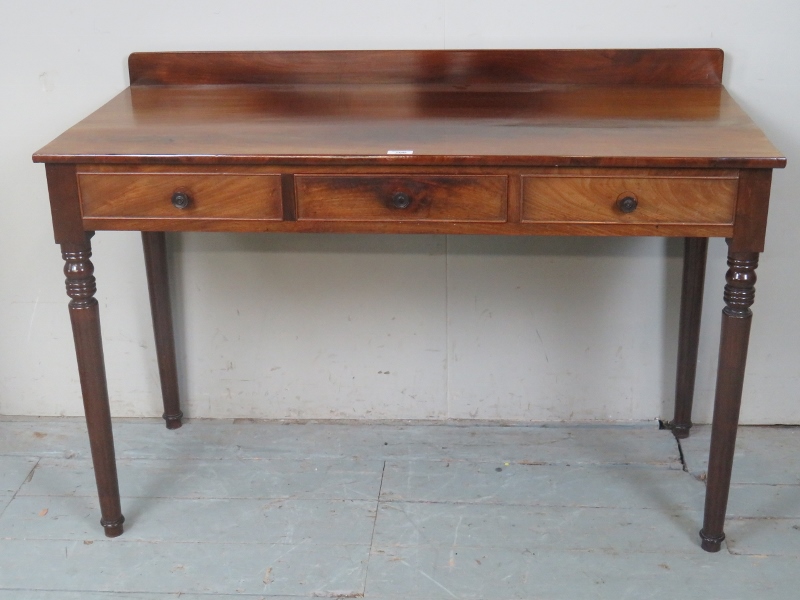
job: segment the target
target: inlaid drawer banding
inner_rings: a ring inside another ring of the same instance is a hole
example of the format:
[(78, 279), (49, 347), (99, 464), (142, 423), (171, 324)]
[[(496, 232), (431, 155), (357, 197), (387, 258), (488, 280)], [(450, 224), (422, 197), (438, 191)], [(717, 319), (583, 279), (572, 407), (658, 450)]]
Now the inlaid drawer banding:
[(525, 223), (568, 223), (573, 222), (626, 224), (733, 224), (738, 186), (738, 178), (735, 172), (724, 172), (715, 177), (688, 176), (675, 171), (663, 175), (636, 177), (596, 174), (535, 174), (522, 176), (521, 221)]
[(462, 222), (505, 222), (507, 213), (507, 175), (330, 175), (302, 174), (295, 176), (295, 185), (298, 220), (357, 221), (439, 221)]
[(167, 173), (79, 173), (78, 179), (83, 217), (190, 219), (238, 219), (281, 220), (283, 216), (280, 175), (272, 174)]

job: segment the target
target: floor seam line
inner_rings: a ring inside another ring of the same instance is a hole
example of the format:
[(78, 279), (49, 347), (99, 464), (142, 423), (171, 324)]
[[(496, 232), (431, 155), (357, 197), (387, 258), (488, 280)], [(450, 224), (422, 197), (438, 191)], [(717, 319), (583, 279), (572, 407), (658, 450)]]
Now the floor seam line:
[(0, 509), (0, 517), (1, 519), (7, 509), (16, 498), (19, 493), (24, 485), (32, 479), (33, 474), (35, 470), (38, 466), (40, 461), (41, 461), (41, 457), (37, 457), (36, 462), (30, 470), (24, 481), (18, 487), (14, 492), (11, 497), (8, 503)]
[(384, 460), (375, 507), (375, 515), (368, 550), (367, 563), (365, 569), (364, 585), (361, 593), (366, 597), (370, 563), (374, 544), (374, 540), (377, 523), (381, 502), (382, 488), (385, 476), (386, 460)]
[[(161, 599), (165, 596), (179, 598), (185, 594), (180, 592), (123, 591), (61, 588), (30, 588), (8, 587), (0, 587), (0, 591), (10, 591), (14, 592), (21, 591), (25, 592), (30, 591), (49, 593), (91, 594), (96, 596), (103, 595), (113, 595), (128, 598), (132, 594), (139, 596), (154, 596)], [(237, 592), (236, 597), (246, 598), (251, 597), (263, 600), (268, 597), (261, 593), (241, 593)], [(215, 592), (199, 592), (191, 592), (191, 596), (206, 596), (210, 598), (218, 597), (222, 594)], [(284, 598), (310, 598), (306, 595), (298, 594), (286, 594), (279, 597)]]
[(688, 468), (683, 450), (680, 439), (674, 436), (675, 441), (678, 449), (679, 455), (679, 459), (682, 466), (682, 470), (688, 473), (690, 472)]

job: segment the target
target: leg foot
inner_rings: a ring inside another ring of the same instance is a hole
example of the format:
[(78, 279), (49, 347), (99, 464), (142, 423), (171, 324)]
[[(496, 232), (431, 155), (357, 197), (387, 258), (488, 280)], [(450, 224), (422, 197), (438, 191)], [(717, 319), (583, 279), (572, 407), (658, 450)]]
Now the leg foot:
[(689, 437), (690, 433), (690, 429), (692, 425), (690, 421), (690, 423), (680, 425), (672, 423), (670, 424), (670, 428), (673, 434), (676, 439), (685, 439)]
[(161, 416), (166, 422), (166, 427), (171, 430), (181, 428), (182, 424), (183, 413), (179, 411), (177, 415), (169, 415), (165, 413)]
[(702, 529), (699, 533), (701, 538), (701, 548), (706, 551), (712, 553), (720, 551), (722, 542), (724, 541), (725, 537), (724, 533), (719, 536), (707, 536)]
[(120, 536), (123, 532), (124, 516), (120, 516), (118, 520), (111, 522), (101, 519), (101, 525), (103, 526), (106, 537), (112, 538)]

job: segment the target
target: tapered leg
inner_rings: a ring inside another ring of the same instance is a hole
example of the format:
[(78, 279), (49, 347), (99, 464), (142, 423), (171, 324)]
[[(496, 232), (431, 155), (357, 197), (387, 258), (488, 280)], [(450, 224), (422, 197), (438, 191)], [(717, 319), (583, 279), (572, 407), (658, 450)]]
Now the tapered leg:
[(101, 523), (108, 538), (122, 535), (124, 518), (121, 511), (112, 429), (101, 336), (98, 303), (94, 296), (96, 289), (91, 258), (91, 247), (88, 234), (84, 244), (61, 244), (62, 256), (65, 261), (66, 289), (70, 298), (69, 309), (74, 338), (88, 432), (101, 511)]
[(671, 428), (676, 438), (682, 439), (688, 437), (692, 424), (691, 419), (696, 373), (705, 274), (708, 238), (685, 238), (682, 290), (680, 314), (679, 339), (676, 384), (675, 410)]
[(176, 429), (181, 427), (183, 414), (180, 409), (180, 404), (176, 363), (176, 359), (166, 256), (166, 241), (164, 232), (142, 232), (142, 237), (152, 316), (164, 409), (163, 417), (168, 429)]
[(724, 297), (726, 306), (723, 310), (719, 361), (708, 470), (704, 520), (703, 528), (700, 533), (703, 549), (710, 552), (718, 552), (725, 537), (723, 530), (730, 484), (750, 329), (752, 314), (750, 307), (754, 303), (756, 275), (755, 271), (758, 264), (758, 252), (729, 252)]

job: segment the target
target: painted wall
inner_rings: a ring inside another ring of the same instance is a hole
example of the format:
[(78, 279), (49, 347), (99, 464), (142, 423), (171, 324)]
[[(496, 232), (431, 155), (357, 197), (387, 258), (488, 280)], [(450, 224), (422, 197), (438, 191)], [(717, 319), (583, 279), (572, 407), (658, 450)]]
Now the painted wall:
[[(190, 234), (170, 237), (181, 373), (187, 414), (194, 417), (488, 419), (521, 420), (642, 420), (671, 415), (682, 246), (678, 239), (501, 239), (474, 236), (264, 235)], [(558, 2), (421, 0), (143, 1), (41, 1), (3, 2), (0, 23), (0, 170), (2, 273), (0, 280), (0, 415), (74, 415), (82, 412), (58, 248), (53, 244), (43, 166), (30, 163), (31, 153), (127, 86), (126, 57), (132, 51), (208, 49), (328, 49), (664, 47), (720, 47), (726, 51), (725, 84), (789, 160), (789, 169), (775, 174), (767, 252), (762, 256), (743, 412), (748, 423), (800, 423), (800, 325), (796, 316), (799, 207), (794, 192), (800, 185), (796, 163), (800, 148), (800, 4), (793, 0), (562, 1)], [(113, 415), (157, 416), (161, 411), (139, 235), (100, 232), (94, 244)], [(724, 269), (724, 242), (712, 239), (700, 353), (695, 421), (710, 419)]]

